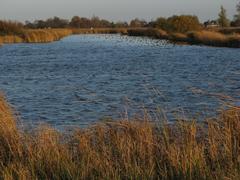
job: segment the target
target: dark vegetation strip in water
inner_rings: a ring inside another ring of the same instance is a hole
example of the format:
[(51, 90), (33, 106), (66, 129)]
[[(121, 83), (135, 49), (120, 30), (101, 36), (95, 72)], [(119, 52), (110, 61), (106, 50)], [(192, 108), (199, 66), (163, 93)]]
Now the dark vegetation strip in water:
[(159, 117), (158, 121), (153, 121), (146, 113), (144, 117), (111, 122), (99, 123), (84, 129), (73, 129), (65, 133), (57, 131), (48, 126), (43, 126), (27, 131), (19, 129), (14, 114), (14, 112), (1, 95), (0, 101), (0, 179), (239, 179), (240, 177), (240, 142), (240, 109), (234, 107), (229, 110), (222, 111), (217, 118), (205, 120), (203, 124), (199, 124), (194, 121), (188, 121), (180, 120), (174, 124), (169, 125), (165, 119)]

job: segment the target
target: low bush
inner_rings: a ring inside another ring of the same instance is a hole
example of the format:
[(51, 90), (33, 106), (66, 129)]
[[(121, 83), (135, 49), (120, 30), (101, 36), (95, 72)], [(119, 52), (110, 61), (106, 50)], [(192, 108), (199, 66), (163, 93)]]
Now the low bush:
[(176, 16), (177, 15), (170, 17), (166, 19), (167, 18), (159, 18), (154, 22), (154, 26), (158, 28), (162, 29), (168, 32), (174, 32), (185, 33), (189, 31), (196, 31), (201, 29), (202, 28), (199, 21), (197, 16), (188, 15), (184, 15)]
[(144, 36), (156, 38), (162, 39), (166, 39), (168, 35), (166, 32), (160, 29), (152, 28), (136, 28), (132, 29), (133, 28), (127, 30), (129, 36)]

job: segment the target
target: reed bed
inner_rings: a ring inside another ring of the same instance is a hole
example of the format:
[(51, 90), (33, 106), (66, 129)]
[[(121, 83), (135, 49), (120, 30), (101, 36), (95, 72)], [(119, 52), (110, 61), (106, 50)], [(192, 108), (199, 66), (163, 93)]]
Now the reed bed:
[(18, 35), (10, 35), (0, 36), (0, 44), (3, 43), (46, 43), (50, 42), (57, 41), (69, 35), (84, 34), (119, 34), (133, 36), (144, 36), (159, 39), (163, 39), (168, 40), (175, 43), (182, 42), (180, 43), (197, 44), (204, 45), (221, 47), (225, 47), (240, 48), (240, 33), (224, 34), (214, 30), (210, 31), (203, 30), (201, 31), (196, 31), (185, 33), (171, 32), (167, 32), (163, 30), (155, 28), (90, 28), (88, 29), (39, 29), (33, 30), (25, 29), (22, 34)]
[(24, 41), (23, 38), (19, 37), (21, 36), (11, 35), (6, 35), (4, 36), (0, 36), (0, 44), (6, 43), (4, 44), (13, 43), (22, 43)]
[(219, 32), (213, 31), (196, 31), (185, 33), (170, 32), (166, 32), (160, 29), (139, 28), (137, 29), (129, 29), (128, 31), (128, 35), (131, 36), (145, 36), (153, 38), (170, 40), (172, 42), (184, 42), (190, 44), (196, 44), (212, 46), (221, 47), (225, 47), (240, 48), (240, 34), (234, 33), (236, 34), (224, 34)]
[(229, 35), (225, 35), (221, 33), (217, 32), (209, 31), (200, 31), (196, 32), (192, 32), (188, 33), (189, 41), (194, 44), (200, 44), (213, 46), (226, 47), (232, 47), (239, 48), (240, 46), (240, 36), (237, 34)]
[(24, 33), (23, 38), (24, 36), (24, 41), (28, 43), (45, 43), (50, 42), (57, 41), (68, 35), (72, 34), (72, 31), (68, 29), (41, 29), (37, 30), (26, 30)]
[(21, 33), (23, 34), (15, 35), (8, 35), (0, 36), (0, 43), (6, 43), (4, 44), (13, 43), (45, 43), (50, 42), (57, 41), (63, 38), (64, 37), (72, 34), (72, 31), (69, 29), (44, 29), (30, 30), (26, 29)]
[(66, 133), (57, 131), (47, 126), (41, 126), (30, 131), (24, 131), (18, 128), (16, 118), (12, 109), (7, 103), (3, 97), (0, 98), (0, 178), (3, 179), (240, 179), (240, 109), (236, 107), (221, 112), (217, 118), (205, 120), (204, 123), (197, 123), (193, 120), (186, 121), (180, 120), (174, 124), (169, 125), (165, 119), (159, 119), (153, 122), (150, 116), (146, 114), (143, 118), (137, 119), (100, 123), (84, 129), (76, 129)]

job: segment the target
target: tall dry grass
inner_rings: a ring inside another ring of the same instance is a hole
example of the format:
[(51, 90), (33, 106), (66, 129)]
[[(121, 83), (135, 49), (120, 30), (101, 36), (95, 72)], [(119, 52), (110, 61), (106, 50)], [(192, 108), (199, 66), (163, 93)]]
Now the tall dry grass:
[(20, 35), (8, 35), (0, 36), (0, 43), (23, 43), (21, 42), (28, 43), (46, 43), (60, 40), (61, 39), (72, 34), (127, 34), (127, 29), (123, 28), (103, 28), (83, 29), (69, 29), (65, 28), (67, 29), (24, 29)]
[(12, 110), (1, 96), (0, 103), (0, 178), (3, 179), (240, 179), (240, 108), (233, 108), (223, 112), (215, 119), (206, 120), (200, 124), (193, 121), (187, 121), (179, 120), (177, 123), (169, 125), (165, 120), (156, 122), (150, 121), (150, 117), (146, 115), (141, 119), (117, 121), (113, 122), (99, 123), (88, 128), (75, 130), (67, 133), (59, 132), (47, 126), (41, 126), (32, 131), (25, 132), (18, 129), (16, 123), (16, 119)]
[(136, 29), (128, 29), (128, 35), (131, 36), (143, 36), (155, 38), (160, 39), (164, 39), (169, 40), (172, 42), (183, 42), (191, 44), (198, 44), (212, 46), (221, 47), (225, 47), (240, 48), (240, 35), (238, 34), (223, 34), (219, 32), (213, 31), (196, 31), (185, 33), (168, 33), (160, 29), (138, 28)]
[(28, 43), (43, 43), (56, 41), (62, 39), (62, 38), (71, 34), (72, 34), (72, 31), (69, 29), (39, 29), (37, 30), (26, 30), (24, 33), (23, 38), (24, 36), (24, 41)]
[(69, 29), (37, 29), (33, 30), (29, 29), (24, 29), (22, 35), (10, 35), (0, 36), (0, 43), (19, 43), (23, 42), (28, 43), (44, 43), (56, 41), (62, 39), (62, 38), (72, 34), (119, 34), (133, 36), (144, 36), (153, 38), (162, 39), (168, 40), (172, 42), (178, 42), (192, 44), (197, 44), (222, 47), (227, 47), (240, 48), (240, 35), (236, 33), (230, 34), (225, 34), (215, 31), (196, 31), (185, 33), (179, 33), (175, 32), (173, 33), (164, 31), (160, 29), (154, 28), (97, 28)]
[(23, 38), (20, 37), (15, 35), (7, 35), (3, 36), (0, 36), (0, 44), (6, 43), (4, 44), (13, 43), (22, 43), (24, 41)]
[(69, 29), (42, 29), (32, 30), (26, 29), (22, 31), (22, 34), (16, 35), (8, 35), (0, 36), (0, 43), (6, 43), (4, 44), (11, 43), (45, 43), (50, 42), (57, 41), (63, 38), (64, 37), (72, 34), (72, 31)]
[(223, 34), (218, 32), (210, 31), (200, 31), (196, 32), (192, 32), (188, 33), (189, 41), (195, 44), (200, 44), (213, 46), (228, 47), (232, 47), (239, 48), (240, 46), (240, 37), (238, 34), (228, 35)]

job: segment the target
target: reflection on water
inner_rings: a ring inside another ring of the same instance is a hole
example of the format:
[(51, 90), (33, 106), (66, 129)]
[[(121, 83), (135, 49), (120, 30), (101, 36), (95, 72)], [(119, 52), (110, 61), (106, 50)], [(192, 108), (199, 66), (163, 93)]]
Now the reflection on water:
[(192, 114), (199, 112), (210, 114), (218, 108), (224, 95), (239, 99), (240, 91), (240, 53), (238, 49), (191, 46), (182, 46), (170, 44), (166, 41), (116, 35), (79, 35), (68, 37), (58, 42), (47, 44), (26, 44), (6, 45), (0, 49), (0, 89), (5, 92), (9, 101), (16, 107), (21, 116), (26, 122), (37, 123), (41, 121), (49, 123), (58, 127), (69, 125), (84, 125), (96, 121), (105, 116), (121, 117), (127, 109), (130, 115), (145, 107), (154, 111), (158, 107), (173, 111), (177, 109)]

